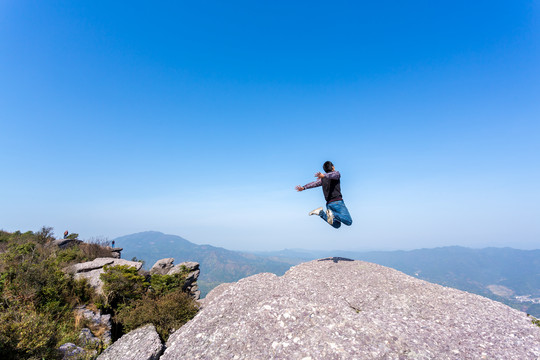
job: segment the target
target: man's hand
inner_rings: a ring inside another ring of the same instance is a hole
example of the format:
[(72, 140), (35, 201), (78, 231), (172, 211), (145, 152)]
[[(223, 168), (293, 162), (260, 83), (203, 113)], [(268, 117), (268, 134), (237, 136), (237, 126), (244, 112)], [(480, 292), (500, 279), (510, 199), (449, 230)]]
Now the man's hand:
[(299, 185), (294, 188), (299, 192), (305, 190), (305, 188)]
[(324, 178), (326, 176), (320, 172), (318, 172), (315, 174), (315, 178), (316, 177), (320, 179)]

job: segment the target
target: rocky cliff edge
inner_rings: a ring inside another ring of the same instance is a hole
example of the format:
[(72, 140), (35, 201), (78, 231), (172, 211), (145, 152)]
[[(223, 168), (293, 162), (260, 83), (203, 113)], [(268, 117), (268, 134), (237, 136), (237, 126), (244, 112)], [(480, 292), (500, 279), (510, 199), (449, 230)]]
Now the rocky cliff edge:
[(500, 303), (472, 294), (419, 280), (392, 269), (370, 263), (331, 258), (306, 263), (293, 267), (282, 278), (268, 273), (255, 275), (231, 284), (224, 284), (214, 289), (204, 300), (202, 309), (195, 318), (171, 335), (166, 345), (166, 350), (160, 359), (165, 360), (180, 359), (422, 359), (540, 359), (540, 328), (532, 324), (527, 315)]

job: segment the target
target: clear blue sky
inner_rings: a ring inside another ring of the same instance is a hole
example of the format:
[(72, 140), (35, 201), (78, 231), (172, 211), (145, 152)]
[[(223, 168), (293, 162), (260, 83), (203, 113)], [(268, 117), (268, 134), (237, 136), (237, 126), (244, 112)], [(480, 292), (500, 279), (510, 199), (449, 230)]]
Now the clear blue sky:
[[(333, 249), (408, 249), (448, 245), (538, 248), (540, 244), (540, 1), (349, 1), (191, 1), (147, 2), (2, 0), (0, 4), (0, 229), (37, 231), (42, 225), (53, 226), (58, 236), (66, 229), (88, 237), (115, 237), (149, 229), (182, 236), (191, 241), (234, 249), (263, 250), (290, 248)], [(342, 175), (342, 192), (354, 220), (353, 226), (336, 230), (306, 213), (325, 202), (319, 188), (296, 194), (293, 186), (310, 182), (325, 160), (332, 160)]]

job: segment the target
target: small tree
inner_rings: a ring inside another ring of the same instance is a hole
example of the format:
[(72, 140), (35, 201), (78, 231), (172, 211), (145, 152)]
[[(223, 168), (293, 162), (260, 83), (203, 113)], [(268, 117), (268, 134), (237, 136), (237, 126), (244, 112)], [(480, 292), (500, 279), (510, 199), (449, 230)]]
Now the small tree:
[(104, 282), (103, 289), (105, 296), (106, 304), (114, 308), (119, 307), (133, 300), (140, 299), (147, 289), (149, 285), (144, 276), (140, 275), (135, 267), (126, 265), (108, 266), (108, 265), (103, 268), (105, 272), (100, 275), (101, 280)]
[(78, 239), (79, 234), (77, 233), (73, 233), (69, 234), (66, 238), (67, 239), (74, 240)]
[(50, 227), (43, 226), (40, 231), (39, 230), (36, 234), (36, 238), (39, 244), (44, 244), (52, 240), (54, 240), (54, 234), (53, 229), (54, 228)]
[(194, 317), (198, 311), (198, 306), (192, 298), (180, 289), (177, 289), (162, 296), (156, 298), (147, 294), (142, 299), (134, 301), (129, 305), (119, 310), (116, 319), (123, 325), (125, 333), (146, 324), (151, 323), (155, 326), (157, 331), (165, 342), (172, 331), (179, 328)]

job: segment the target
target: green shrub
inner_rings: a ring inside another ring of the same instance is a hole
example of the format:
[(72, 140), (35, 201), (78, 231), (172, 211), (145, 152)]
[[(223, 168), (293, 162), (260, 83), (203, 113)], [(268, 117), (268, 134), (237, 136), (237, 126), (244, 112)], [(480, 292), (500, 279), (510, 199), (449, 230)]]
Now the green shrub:
[(0, 312), (0, 351), (3, 359), (13, 359), (52, 358), (56, 357), (55, 348), (58, 340), (55, 321), (48, 314), (37, 311), (33, 306), (29, 305), (20, 308), (16, 306), (11, 307)]
[(39, 244), (44, 244), (53, 240), (54, 240), (54, 234), (53, 229), (54, 228), (50, 227), (43, 226), (41, 230), (34, 235), (36, 235), (36, 239)]
[(181, 289), (186, 279), (187, 270), (185, 273), (178, 273), (171, 275), (165, 275), (155, 274), (151, 276), (150, 281), (150, 287), (155, 298), (168, 293), (174, 290)]
[(73, 240), (78, 239), (79, 234), (77, 233), (72, 233), (70, 234), (65, 238)]
[(119, 265), (115, 266), (104, 266), (104, 272), (99, 276), (104, 283), (103, 287), (103, 291), (105, 295), (106, 305), (115, 308), (122, 306), (130, 301), (140, 299), (147, 290), (149, 285), (144, 276), (140, 275), (136, 268), (126, 265)]
[(153, 323), (162, 339), (167, 339), (171, 331), (180, 327), (194, 316), (198, 310), (195, 301), (182, 290), (188, 271), (187, 269), (179, 273), (171, 275), (163, 275), (155, 274), (146, 278), (138, 273), (134, 267), (125, 266), (106, 266), (101, 277), (104, 283), (103, 288), (106, 297), (103, 309), (113, 312), (113, 320), (122, 327), (124, 333), (148, 323)]
[(55, 255), (55, 261), (57, 265), (64, 267), (69, 265), (78, 263), (88, 261), (86, 256), (78, 246), (71, 246), (61, 250), (57, 251)]
[(116, 320), (122, 324), (126, 333), (145, 324), (152, 323), (163, 340), (167, 340), (171, 332), (179, 328), (196, 315), (198, 308), (194, 300), (181, 290), (177, 290), (168, 293), (156, 299), (156, 298), (150, 295), (145, 295), (142, 299), (134, 301), (129, 305), (119, 310), (116, 316)]

